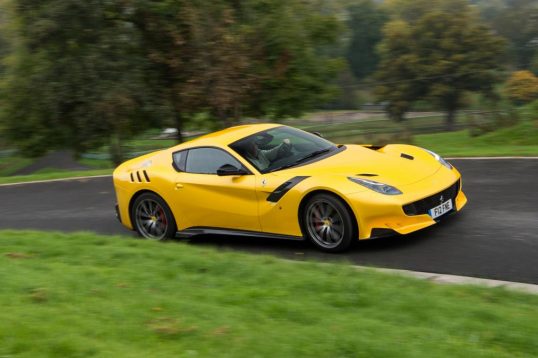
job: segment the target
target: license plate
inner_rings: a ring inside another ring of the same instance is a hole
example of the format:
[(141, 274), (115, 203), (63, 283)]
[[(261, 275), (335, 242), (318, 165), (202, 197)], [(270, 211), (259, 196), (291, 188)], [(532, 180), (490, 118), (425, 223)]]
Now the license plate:
[(452, 201), (450, 199), (437, 206), (433, 208), (428, 211), (429, 215), (434, 219), (448, 212), (453, 209)]

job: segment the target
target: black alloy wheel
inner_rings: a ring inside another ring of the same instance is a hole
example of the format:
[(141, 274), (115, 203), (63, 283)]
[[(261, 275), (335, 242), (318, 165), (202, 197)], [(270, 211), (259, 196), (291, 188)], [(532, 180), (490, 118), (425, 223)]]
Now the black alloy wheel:
[(346, 250), (350, 245), (353, 240), (358, 238), (355, 222), (350, 211), (341, 199), (333, 195), (322, 193), (324, 194), (318, 194), (309, 199), (304, 208), (302, 222), (303, 234), (315, 245), (323, 251), (332, 252), (338, 252)]
[(135, 230), (143, 237), (152, 240), (164, 240), (174, 238), (176, 233), (176, 224), (171, 211), (165, 201), (157, 195), (152, 193), (145, 193), (137, 197), (132, 207), (132, 217)]

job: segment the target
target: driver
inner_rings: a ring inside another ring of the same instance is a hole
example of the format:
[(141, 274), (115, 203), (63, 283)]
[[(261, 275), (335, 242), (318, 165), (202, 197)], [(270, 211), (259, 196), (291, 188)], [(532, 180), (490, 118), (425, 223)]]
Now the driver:
[(286, 154), (290, 153), (292, 145), (290, 140), (286, 138), (278, 145), (268, 150), (264, 150), (259, 148), (257, 144), (255, 139), (248, 142), (245, 148), (246, 149), (245, 154), (247, 158), (257, 167), (262, 170), (268, 168), (275, 160), (285, 156)]

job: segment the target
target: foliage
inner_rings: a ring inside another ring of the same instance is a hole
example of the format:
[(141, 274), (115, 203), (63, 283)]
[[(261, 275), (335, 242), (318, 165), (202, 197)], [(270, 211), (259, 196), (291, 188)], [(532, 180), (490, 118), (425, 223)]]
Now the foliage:
[(515, 71), (506, 82), (505, 91), (509, 99), (518, 104), (523, 104), (531, 102), (534, 100), (538, 99), (538, 78), (532, 72), (528, 71)]
[(466, 0), (437, 0), (433, 1), (419, 0), (411, 2), (404, 0), (395, 0), (387, 2), (387, 8), (393, 19), (384, 27), (384, 38), (379, 47), (381, 62), (376, 77), (382, 82), (376, 91), (381, 99), (390, 101), (389, 110), (395, 118), (402, 118), (404, 112), (408, 110), (410, 103), (425, 96), (437, 102), (447, 113), (446, 128), (452, 130), (455, 111), (460, 107), (465, 91), (473, 91), (491, 93), (499, 70), (498, 57), (502, 54), (503, 46), (502, 40), (493, 34), (480, 20)]
[(334, 74), (335, 63), (319, 53), (320, 48), (335, 41), (338, 28), (336, 19), (330, 15), (325, 15), (312, 4), (298, 1), (275, 1), (269, 2), (258, 0), (238, 2), (224, 0), (199, 2), (138, 0), (135, 23), (144, 34), (144, 46), (151, 61), (165, 98), (175, 113), (175, 125), (180, 132), (186, 119), (207, 110), (223, 124), (229, 125), (243, 116), (259, 116), (282, 117), (297, 115), (316, 104), (328, 94), (326, 82)]
[(388, 19), (386, 14), (382, 8), (377, 3), (372, 0), (359, 0), (351, 3), (347, 10), (349, 18), (347, 24), (350, 31), (350, 41), (346, 55), (349, 66), (356, 78), (361, 79), (371, 74), (376, 70), (379, 60), (379, 55), (375, 52), (376, 45), (382, 40), (382, 27)]
[(1, 119), (8, 137), (27, 155), (37, 156), (50, 149), (62, 147), (74, 148), (77, 154), (108, 143), (115, 164), (122, 161), (121, 142), (153, 125), (173, 122), (180, 131), (189, 118), (198, 118), (201, 113), (208, 113), (229, 125), (245, 115), (279, 117), (296, 115), (327, 99), (334, 91), (326, 84), (338, 68), (339, 62), (324, 55), (323, 48), (334, 42), (339, 29), (335, 16), (325, 13), (321, 2), (251, 0), (242, 2), (223, 0), (209, 1), (161, 0), (92, 0), (81, 2), (77, 0), (3, 0), (9, 9), (11, 53), (3, 84), (3, 107)]
[(480, 10), (482, 16), (495, 31), (498, 34), (508, 40), (507, 52), (508, 56), (506, 60), (511, 66), (520, 69), (527, 69), (531, 67), (534, 59), (538, 58), (538, 3), (534, 0), (475, 0)]
[(117, 164), (123, 158), (118, 150), (120, 140), (144, 129), (149, 122), (143, 112), (149, 94), (144, 84), (145, 61), (137, 46), (138, 33), (128, 22), (130, 8), (117, 3), (94, 0), (82, 2), (75, 0), (50, 0), (43, 2), (16, 0), (11, 3), (12, 35), (14, 49), (3, 90), (5, 103), (2, 117), (8, 135), (24, 154), (34, 156), (41, 155), (50, 148), (69, 147), (80, 153), (90, 148), (110, 142), (115, 149), (112, 153)]

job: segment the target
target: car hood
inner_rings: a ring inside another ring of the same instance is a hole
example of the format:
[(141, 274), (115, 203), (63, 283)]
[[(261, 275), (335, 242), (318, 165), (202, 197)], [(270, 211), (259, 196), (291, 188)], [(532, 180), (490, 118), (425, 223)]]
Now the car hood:
[[(436, 173), (442, 165), (427, 153), (415, 146), (413, 152), (398, 150), (398, 144), (387, 151), (379, 151), (358, 145), (347, 145), (345, 150), (331, 156), (303, 165), (271, 173), (286, 178), (297, 176), (332, 176), (336, 175), (355, 176), (397, 186), (409, 185), (424, 179)], [(410, 155), (412, 159), (401, 157), (402, 153)]]

